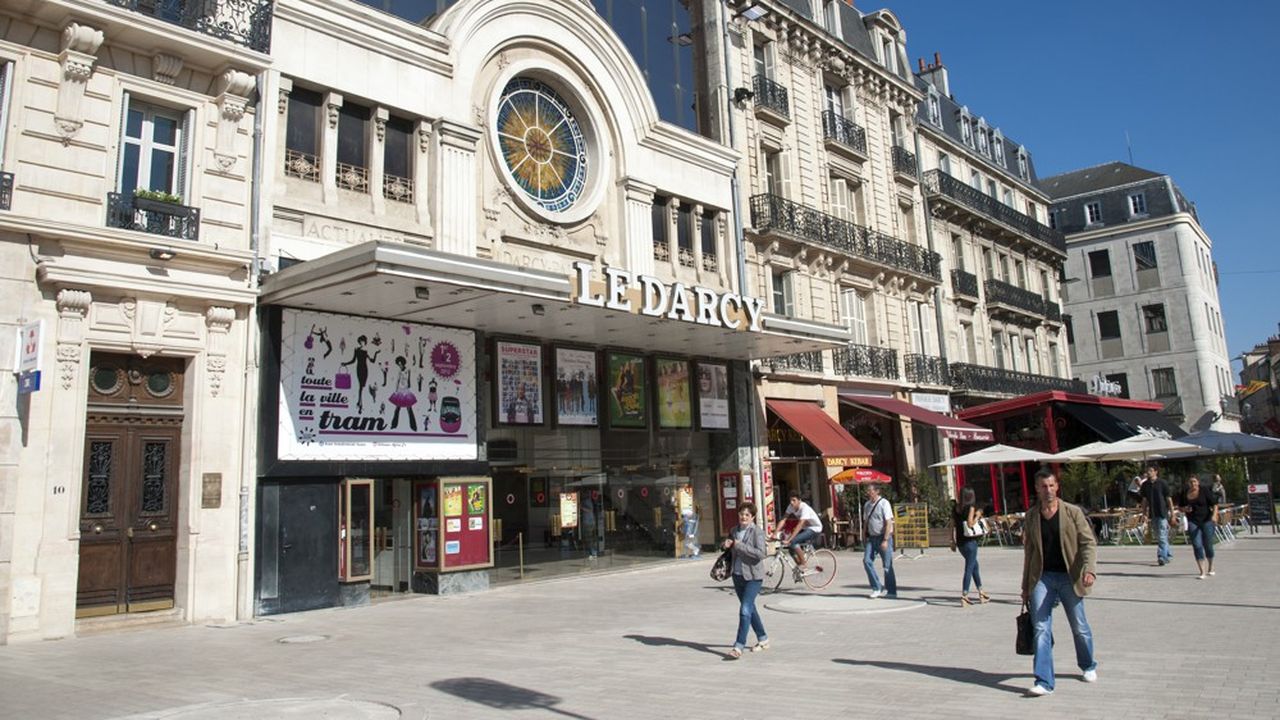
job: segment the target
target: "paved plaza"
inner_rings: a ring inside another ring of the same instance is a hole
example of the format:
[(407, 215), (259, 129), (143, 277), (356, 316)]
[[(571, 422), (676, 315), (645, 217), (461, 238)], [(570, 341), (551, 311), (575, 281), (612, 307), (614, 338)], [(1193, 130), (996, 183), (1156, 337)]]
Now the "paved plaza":
[(417, 718), (764, 718), (782, 714), (809, 719), (861, 717), (938, 718), (974, 717), (1151, 718), (1272, 718), (1280, 716), (1280, 583), (1280, 538), (1264, 533), (1220, 547), (1217, 577), (1199, 581), (1188, 548), (1176, 547), (1173, 565), (1157, 568), (1152, 547), (1102, 547), (1096, 593), (1086, 601), (1100, 665), (1097, 685), (1081, 683), (1062, 610), (1056, 613), (1058, 688), (1050, 698), (1024, 697), (1032, 680), (1030, 659), (1012, 653), (1022, 552), (985, 547), (979, 559), (992, 604), (964, 609), (958, 603), (962, 558), (944, 548), (897, 562), (901, 601), (867, 600), (860, 554), (841, 552), (837, 581), (820, 596), (797, 591), (764, 597), (762, 615), (774, 647), (735, 661), (724, 659), (736, 627), (736, 605), (729, 585), (708, 580), (709, 559), (666, 563), (645, 569), (511, 586), (471, 596), (409, 598), (356, 609), (337, 609), (270, 618), (228, 627), (168, 627), (0, 648), (0, 716), (7, 718), (165, 718), (192, 720), (215, 718)]

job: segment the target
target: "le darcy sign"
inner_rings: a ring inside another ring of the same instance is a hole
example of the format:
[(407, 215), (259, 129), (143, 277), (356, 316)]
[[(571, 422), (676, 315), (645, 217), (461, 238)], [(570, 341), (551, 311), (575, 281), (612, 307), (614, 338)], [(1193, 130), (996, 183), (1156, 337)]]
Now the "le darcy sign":
[(764, 308), (762, 300), (730, 293), (721, 294), (711, 289), (699, 286), (690, 287), (678, 282), (669, 285), (652, 276), (635, 274), (617, 267), (605, 267), (604, 272), (604, 292), (597, 292), (593, 287), (594, 267), (589, 262), (574, 262), (577, 291), (576, 303), (630, 313), (635, 311), (632, 293), (638, 292), (640, 314), (651, 317), (662, 317), (716, 327), (723, 327), (733, 330), (743, 329), (753, 332), (762, 332), (761, 321)]

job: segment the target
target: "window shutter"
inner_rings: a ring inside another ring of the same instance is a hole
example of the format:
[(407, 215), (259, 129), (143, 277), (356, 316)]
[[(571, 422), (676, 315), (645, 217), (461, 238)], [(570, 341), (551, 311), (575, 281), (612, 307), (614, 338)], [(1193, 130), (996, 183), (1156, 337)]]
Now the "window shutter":
[(119, 118), (117, 166), (116, 179), (115, 184), (118, 191), (123, 192), (127, 192), (133, 189), (121, 187), (123, 168), (125, 153), (125, 140), (127, 129), (128, 115), (130, 104), (130, 95), (127, 90), (122, 93), (122, 100)]
[(908, 302), (907, 306), (912, 352), (918, 354), (923, 354), (923, 350), (921, 342), (920, 305), (915, 302)]
[(921, 354), (928, 355), (933, 355), (931, 339), (931, 329), (929, 317), (929, 306), (924, 303), (918, 303), (917, 307), (919, 314), (919, 321), (921, 332)]
[(175, 184), (175, 193), (183, 198), (182, 203), (191, 207), (195, 204), (190, 197), (189, 177), (189, 170), (191, 163), (191, 156), (194, 151), (194, 144), (191, 137), (192, 131), (195, 126), (195, 109), (188, 109), (184, 115), (179, 136), (178, 160)]
[(8, 109), (10, 104), (8, 94), (10, 83), (10, 78), (13, 73), (14, 64), (10, 62), (0, 63), (0, 168), (3, 168), (6, 131), (8, 120)]
[(795, 316), (794, 299), (795, 290), (794, 288), (796, 272), (788, 272), (783, 277), (783, 290), (785, 315), (790, 316)]
[(849, 220), (849, 211), (846, 184), (843, 179), (835, 178), (831, 178), (832, 214), (843, 220)]

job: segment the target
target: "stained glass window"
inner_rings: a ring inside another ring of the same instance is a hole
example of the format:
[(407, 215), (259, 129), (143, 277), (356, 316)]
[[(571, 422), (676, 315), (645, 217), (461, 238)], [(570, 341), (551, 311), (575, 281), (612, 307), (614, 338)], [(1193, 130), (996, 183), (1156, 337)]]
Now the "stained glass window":
[(517, 186), (540, 207), (552, 212), (560, 212), (568, 209), (577, 201), (585, 186), (588, 162), (585, 138), (569, 107), (555, 91), (540, 81), (527, 78), (515, 78), (506, 86), (499, 101), (496, 120), (500, 151), (508, 173)]

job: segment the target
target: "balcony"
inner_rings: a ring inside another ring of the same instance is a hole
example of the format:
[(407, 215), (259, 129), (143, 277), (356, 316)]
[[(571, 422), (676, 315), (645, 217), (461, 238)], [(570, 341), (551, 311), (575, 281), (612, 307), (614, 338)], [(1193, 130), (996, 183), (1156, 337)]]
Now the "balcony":
[(925, 194), (932, 200), (941, 200), (956, 210), (973, 216), (978, 220), (992, 223), (1017, 237), (1033, 240), (1044, 247), (1064, 256), (1066, 252), (1065, 238), (1061, 233), (1040, 223), (1030, 216), (1021, 213), (974, 188), (939, 170), (930, 170), (924, 174)]
[(949, 367), (944, 358), (919, 354), (905, 354), (904, 359), (905, 376), (908, 381), (916, 384), (945, 386), (950, 384)]
[(1045, 318), (1050, 322), (1058, 324), (1062, 324), (1062, 314), (1060, 305), (1055, 302), (1044, 300)]
[(1181, 423), (1185, 418), (1185, 414), (1181, 397), (1179, 396), (1157, 396), (1154, 401), (1162, 403), (1161, 413), (1167, 417)]
[(751, 224), (761, 234), (772, 232), (786, 234), (801, 240), (825, 246), (871, 263), (908, 272), (941, 281), (941, 257), (936, 253), (902, 241), (775, 195), (763, 194), (751, 197)]
[(1234, 419), (1238, 420), (1243, 418), (1240, 401), (1236, 396), (1222, 396), (1220, 405), (1223, 418)]
[(0, 210), (10, 210), (12, 203), (12, 196), (14, 184), (14, 174), (6, 172), (0, 172)]
[(773, 372), (802, 372), (822, 374), (824, 366), (821, 351), (811, 351), (770, 358), (763, 362), (771, 367)]
[(132, 230), (175, 239), (194, 241), (198, 240), (200, 212), (198, 208), (121, 193), (108, 193), (107, 202), (107, 227)]
[(261, 53), (269, 53), (273, 10), (273, 0), (106, 0), (109, 4), (148, 16), (189, 30), (233, 43)]
[(1045, 316), (1046, 312), (1044, 300), (1041, 296), (1033, 292), (999, 280), (986, 280), (985, 286), (987, 310), (997, 315), (1004, 315), (1006, 319), (1016, 323), (1038, 325)]
[(1032, 394), (1045, 391), (1053, 390), (1083, 394), (1087, 392), (1085, 384), (1079, 380), (1019, 372), (998, 368), (961, 363), (951, 363), (949, 369), (952, 388), (956, 391), (970, 394), (1011, 396)]
[(828, 143), (840, 146), (863, 158), (866, 154), (866, 134), (864, 128), (832, 111), (828, 110), (822, 114), (823, 130), (824, 138)]
[(833, 351), (833, 365), (836, 375), (897, 380), (900, 376), (897, 359), (897, 351), (892, 349), (855, 344), (851, 344)]
[(951, 273), (952, 286), (954, 294), (960, 297), (967, 298), (977, 301), (979, 299), (978, 282), (977, 276), (971, 273), (958, 269), (954, 269)]
[(892, 148), (892, 162), (896, 174), (914, 182), (917, 180), (917, 162), (915, 154), (900, 146), (894, 145)]
[(756, 75), (753, 79), (754, 104), (757, 110), (763, 110), (775, 116), (782, 124), (790, 122), (789, 101), (787, 88), (763, 75)]

